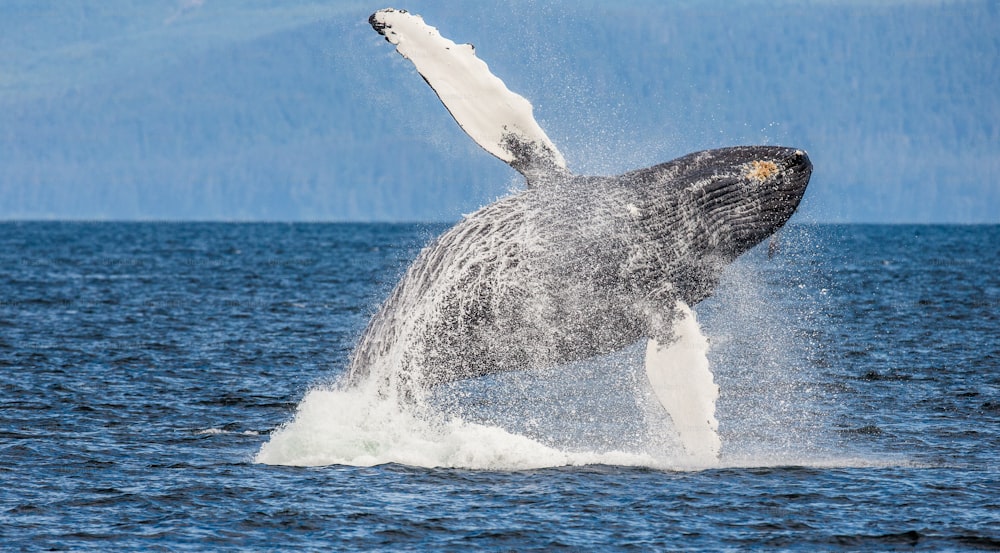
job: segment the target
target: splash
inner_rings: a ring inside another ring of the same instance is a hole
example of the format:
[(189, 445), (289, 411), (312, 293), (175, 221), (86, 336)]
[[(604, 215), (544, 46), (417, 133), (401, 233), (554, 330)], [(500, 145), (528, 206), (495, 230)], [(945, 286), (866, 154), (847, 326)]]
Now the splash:
[[(816, 424), (827, 417), (812, 411), (820, 401), (796, 382), (801, 345), (779, 331), (791, 324), (760, 287), (760, 270), (746, 264), (727, 276), (726, 292), (704, 305), (714, 348), (687, 306), (678, 306), (684, 314), (674, 322), (675, 341), (668, 348), (667, 366), (703, 378), (698, 386), (690, 382), (674, 386), (676, 392), (691, 392), (685, 405), (671, 406), (656, 382), (670, 373), (643, 366), (649, 345), (642, 342), (615, 353), (545, 369), (514, 371), (440, 384), (415, 402), (408, 403), (386, 394), (375, 377), (361, 384), (317, 387), (305, 395), (292, 421), (274, 431), (253, 460), (262, 464), (300, 466), (371, 466), (394, 463), (417, 467), (503, 471), (600, 464), (670, 470), (797, 466), (821, 468), (907, 466), (909, 460), (847, 451)], [(698, 441), (683, 437), (684, 408), (690, 420), (712, 419), (711, 434), (697, 429)], [(718, 414), (722, 422), (721, 439), (716, 431), (715, 386), (708, 355), (719, 365), (723, 393)]]
[[(639, 344), (622, 352), (543, 370), (503, 373), (440, 385), (416, 402), (402, 401), (382, 393), (375, 378), (359, 386), (318, 387), (305, 395), (292, 422), (276, 430), (254, 459), (257, 463), (302, 466), (344, 465), (367, 466), (394, 463), (420, 467), (443, 467), (482, 470), (524, 470), (550, 467), (600, 464), (689, 470), (719, 466), (714, 453), (693, 455), (686, 447), (682, 429), (672, 421), (681, 413), (677, 408), (664, 410), (655, 387), (642, 369), (644, 348)], [(675, 322), (676, 344), (670, 350), (675, 366), (692, 362), (707, 373), (708, 342), (691, 315)], [(714, 409), (715, 384), (709, 389), (693, 389), (711, 396), (693, 402), (696, 418), (707, 403)], [(714, 431), (708, 442), (719, 443)]]
[(495, 469), (522, 469), (565, 464), (565, 459), (558, 451), (497, 428), (467, 423), (405, 408), (364, 388), (338, 389), (314, 389), (305, 396), (292, 423), (278, 430), (262, 448), (254, 460), (258, 463), (301, 466), (343, 465), (366, 466), (395, 463), (421, 467), (451, 467)]
[[(423, 250), (369, 324), (351, 358), (344, 386), (313, 392), (303, 400), (298, 416), (263, 448), (257, 460), (297, 464), (404, 464), (477, 468), (519, 468), (597, 462), (609, 455), (641, 460), (640, 464), (681, 463), (715, 467), (721, 447), (714, 407), (718, 392), (707, 359), (708, 343), (689, 308), (678, 300), (696, 303), (710, 294), (722, 268), (784, 223), (794, 211), (812, 172), (805, 152), (777, 147), (738, 147), (700, 152), (617, 177), (585, 177), (566, 172), (564, 159), (533, 118), (530, 102), (509, 90), (467, 46), (456, 45), (411, 13), (387, 8), (374, 13), (368, 22), (414, 65), (471, 139), (527, 177), (529, 188), (488, 205), (464, 219)], [(609, 354), (651, 335), (640, 378), (635, 370), (605, 370), (620, 364)], [(750, 161), (770, 160), (750, 177), (740, 174)], [(474, 383), (484, 377), (491, 385), (478, 391)]]
[(627, 452), (577, 452), (561, 450), (531, 438), (510, 432), (498, 426), (480, 424), (439, 413), (416, 413), (397, 404), (359, 390), (318, 389), (312, 391), (304, 398), (294, 421), (276, 432), (255, 457), (255, 462), (274, 465), (315, 466), (335, 465), (370, 466), (392, 463), (429, 468), (440, 467), (485, 470), (525, 470), (559, 466), (593, 464), (646, 465), (656, 461), (652, 458)]

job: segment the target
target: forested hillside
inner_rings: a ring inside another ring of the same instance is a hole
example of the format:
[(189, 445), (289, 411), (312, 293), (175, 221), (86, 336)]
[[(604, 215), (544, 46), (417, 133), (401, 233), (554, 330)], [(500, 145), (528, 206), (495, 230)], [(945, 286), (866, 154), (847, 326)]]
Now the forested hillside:
[[(337, 2), (204, 0), (160, 1), (7, 0), (0, 5), (0, 218), (359, 220), (452, 220), (518, 185), (518, 175), (466, 139), (410, 65), (367, 26), (367, 15), (382, 5)], [(448, 2), (411, 2), (408, 7), (456, 41), (471, 41), (496, 74), (534, 103), (537, 117), (578, 173), (614, 173), (666, 160), (696, 149), (746, 143), (778, 143), (808, 148), (817, 170), (801, 217), (815, 221), (1000, 221), (1000, 18), (995, 1), (921, 2), (639, 2), (623, 8), (612, 2)]]

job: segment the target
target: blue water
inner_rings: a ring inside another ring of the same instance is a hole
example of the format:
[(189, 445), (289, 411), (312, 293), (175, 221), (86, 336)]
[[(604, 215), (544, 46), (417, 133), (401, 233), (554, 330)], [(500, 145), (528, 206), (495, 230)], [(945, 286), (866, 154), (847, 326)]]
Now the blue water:
[[(363, 325), (423, 243), (443, 227), (418, 225), (83, 223), (4, 223), (0, 233), (0, 550), (530, 549), (739, 550), (754, 548), (801, 550), (998, 549), (1000, 540), (1000, 226), (805, 226), (785, 230), (773, 260), (761, 249), (752, 251), (728, 271), (716, 295), (696, 308), (712, 347), (708, 356), (721, 391), (717, 411), (724, 448), (719, 468), (679, 470), (633, 462), (596, 464), (538, 462), (534, 469), (492, 468), (497, 456), (465, 469), (401, 465), (291, 467), (254, 462), (274, 431), (291, 420), (307, 391), (335, 382)], [(624, 421), (579, 399), (571, 417), (549, 416), (543, 427), (566, 430), (567, 440), (532, 436), (555, 449), (595, 446)], [(511, 409), (491, 381), (492, 392), (479, 401), (479, 411)], [(634, 350), (612, 363), (633, 366)], [(471, 448), (486, 434), (470, 434)]]

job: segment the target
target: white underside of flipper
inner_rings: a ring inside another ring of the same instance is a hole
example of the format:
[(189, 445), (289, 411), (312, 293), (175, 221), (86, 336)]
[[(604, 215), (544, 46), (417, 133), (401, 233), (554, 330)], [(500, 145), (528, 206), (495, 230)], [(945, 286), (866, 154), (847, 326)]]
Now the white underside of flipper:
[(682, 316), (674, 325), (675, 342), (661, 346), (656, 339), (650, 339), (647, 344), (645, 359), (646, 374), (657, 398), (672, 420), (674, 428), (685, 450), (696, 462), (713, 463), (718, 459), (721, 443), (718, 433), (718, 422), (715, 416), (715, 406), (719, 393), (719, 388), (714, 382), (707, 356), (708, 340), (701, 332), (692, 309), (679, 301), (677, 306)]
[(507, 88), (503, 81), (491, 73), (486, 63), (476, 57), (473, 45), (467, 44), (459, 45), (441, 36), (437, 29), (426, 24), (421, 17), (404, 11), (389, 8), (374, 13), (369, 20), (374, 29), (397, 47), (397, 52), (411, 61), (464, 131), (476, 142), (491, 154), (506, 162), (526, 176), (530, 183), (534, 180), (544, 180), (547, 173), (565, 171), (566, 167), (565, 159), (535, 120), (530, 102)]

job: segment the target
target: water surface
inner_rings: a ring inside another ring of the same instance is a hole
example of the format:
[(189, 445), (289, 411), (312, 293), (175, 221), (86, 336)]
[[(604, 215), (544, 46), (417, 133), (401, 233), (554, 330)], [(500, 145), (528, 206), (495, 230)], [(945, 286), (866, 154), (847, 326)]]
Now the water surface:
[[(11, 550), (288, 549), (541, 549), (570, 548), (722, 550), (760, 547), (796, 550), (1000, 549), (1000, 226), (815, 226), (786, 229), (775, 259), (755, 249), (727, 273), (717, 295), (697, 307), (721, 395), (717, 406), (724, 451), (719, 468), (680, 471), (634, 462), (586, 464), (580, 447), (607, 452), (629, 428), (628, 414), (589, 410), (587, 379), (627, 373), (640, 357), (633, 351), (582, 367), (571, 397), (530, 397), (532, 381), (478, 382), (485, 398), (469, 416), (510, 413), (537, 403), (539, 424), (516, 427), (523, 417), (494, 420), (568, 455), (524, 468), (436, 468), (400, 465), (287, 467), (252, 462), (275, 429), (292, 419), (305, 393), (336, 381), (364, 324), (420, 247), (443, 227), (420, 225), (81, 223), (4, 223), (0, 229), (0, 547)], [(466, 447), (479, 446), (483, 435), (472, 433)], [(532, 451), (512, 451), (531, 460)]]

